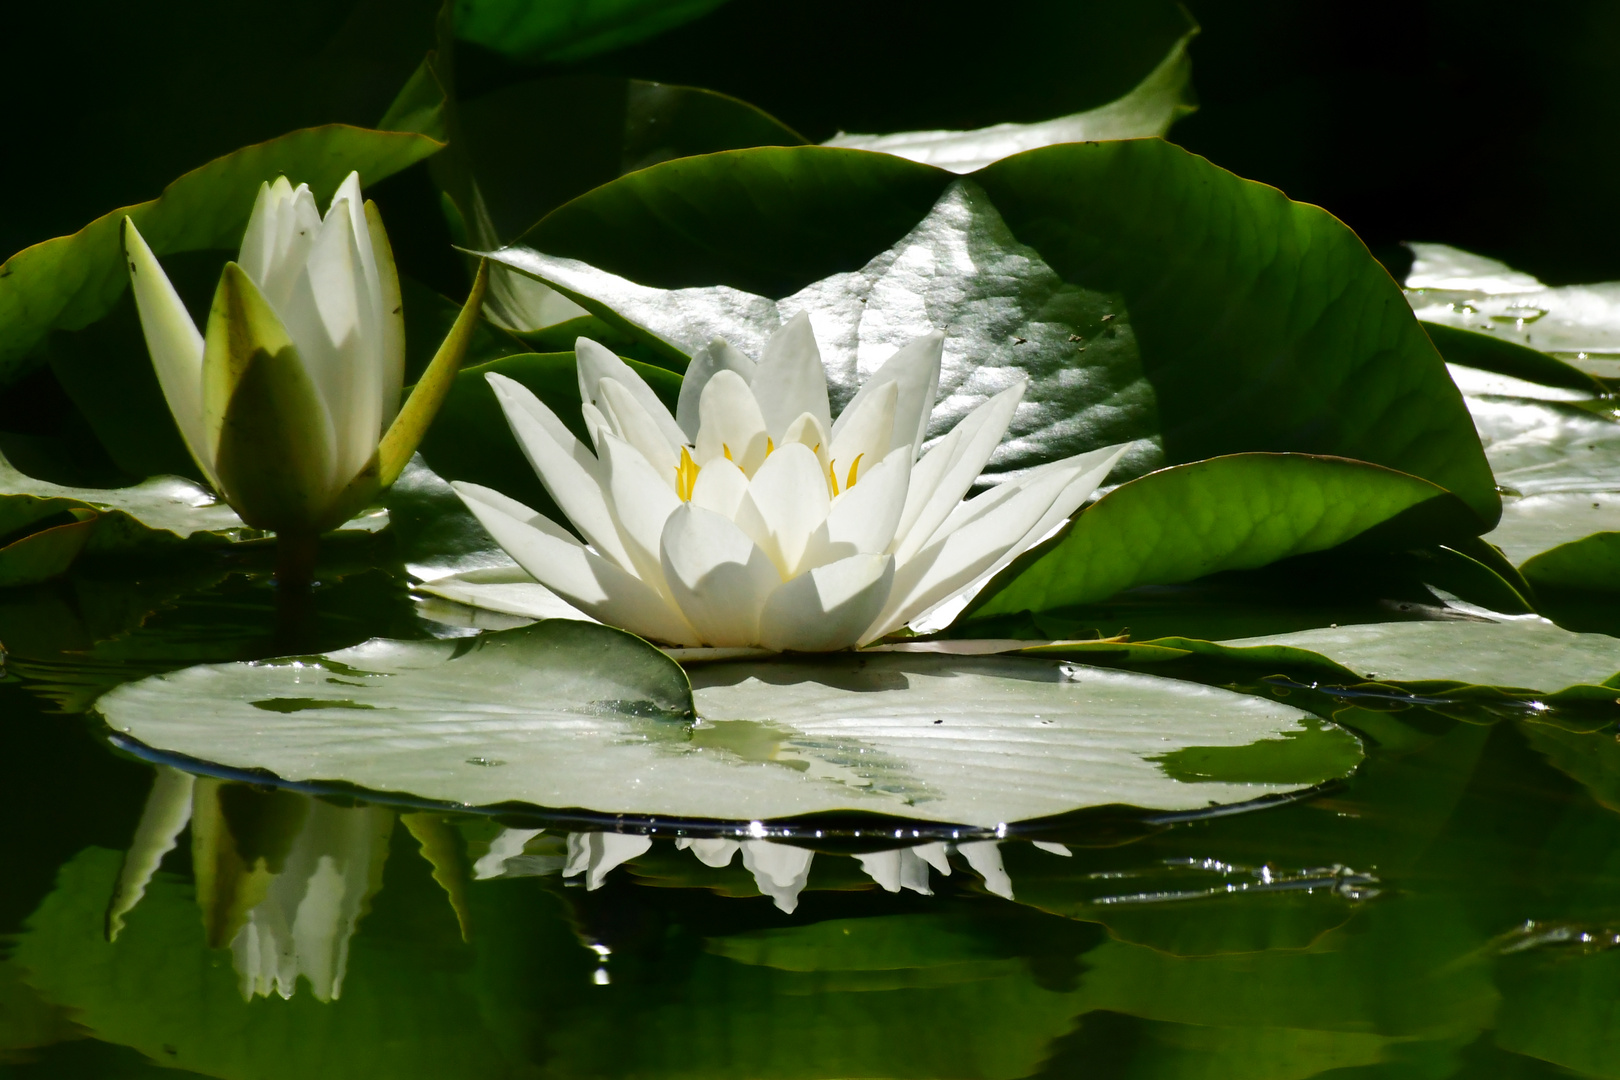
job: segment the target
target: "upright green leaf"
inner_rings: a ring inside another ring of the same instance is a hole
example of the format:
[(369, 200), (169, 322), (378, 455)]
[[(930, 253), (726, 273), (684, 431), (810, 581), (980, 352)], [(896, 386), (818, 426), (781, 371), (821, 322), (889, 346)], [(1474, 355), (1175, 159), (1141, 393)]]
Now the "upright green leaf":
[(1220, 571), (1260, 567), (1289, 556), (1330, 549), (1430, 503), (1439, 520), (1422, 522), (1425, 539), (1443, 539), (1447, 528), (1464, 537), (1477, 527), (1468, 511), (1437, 486), (1416, 477), (1360, 462), (1300, 455), (1242, 454), (1193, 463), (1153, 473), (1117, 488), (1080, 514), (1062, 538), (1036, 549), (1015, 562), (981, 593), (958, 625), (967, 633), (973, 621), (1022, 611), (1039, 612), (1100, 601), (1132, 586), (1185, 582)]

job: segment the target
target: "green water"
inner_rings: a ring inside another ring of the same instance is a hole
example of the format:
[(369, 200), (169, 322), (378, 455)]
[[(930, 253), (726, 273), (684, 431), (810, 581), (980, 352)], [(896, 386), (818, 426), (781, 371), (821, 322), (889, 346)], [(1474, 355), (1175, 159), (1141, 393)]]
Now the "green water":
[[(585, 820), (443, 815), (216, 779), (182, 780), (190, 820), (134, 902), (126, 859), (154, 783), (155, 767), (111, 748), (87, 701), (121, 679), (196, 662), (269, 656), (283, 644), (263, 578), (225, 564), (172, 568), (132, 582), (89, 578), (8, 594), (0, 611), (8, 674), (0, 689), (4, 877), (0, 877), (0, 1075), (23, 1078), (176, 1075), (313, 1080), (322, 1077), (1511, 1077), (1620, 1076), (1620, 755), (1613, 732), (1575, 733), (1550, 724), (1458, 722), (1420, 709), (1339, 714), (1368, 744), (1368, 758), (1350, 781), (1288, 804), (1180, 823), (1092, 815), (975, 848), (898, 853), (892, 835), (755, 844), (715, 867), (678, 845), (674, 823), (645, 845), (628, 835), (592, 836)], [(305, 643), (324, 650), (378, 635), (428, 635), (397, 577), (359, 568), (319, 592)], [(116, 942), (106, 931), (123, 873)]]

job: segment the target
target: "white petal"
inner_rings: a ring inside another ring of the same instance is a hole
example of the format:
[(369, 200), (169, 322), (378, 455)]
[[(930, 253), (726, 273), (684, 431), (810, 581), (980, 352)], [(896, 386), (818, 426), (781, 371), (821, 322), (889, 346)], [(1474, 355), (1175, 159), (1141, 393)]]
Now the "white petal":
[(862, 638), (865, 643), (897, 628), (918, 615), (969, 587), (1015, 544), (1024, 538), (1074, 478), (1072, 470), (1048, 474), (1000, 504), (994, 513), (984, 515), (930, 545), (908, 561), (899, 561), (893, 591), (882, 616)]
[(455, 482), (457, 494), (495, 540), (535, 579), (593, 618), (652, 639), (687, 645), (699, 643), (683, 616), (665, 598), (637, 578), (580, 545), (559, 526), (526, 507), (478, 485)]
[(832, 441), (826, 426), (810, 413), (804, 413), (787, 426), (780, 444), (798, 443), (809, 447), (817, 456), (821, 468), (824, 473), (829, 469)]
[(885, 384), (842, 413), (829, 453), (830, 465), (840, 491), (847, 486), (852, 469), (871, 468), (886, 457), (891, 449), (899, 387), (894, 381)]
[(923, 441), (936, 399), (942, 361), (944, 333), (935, 331), (915, 339), (899, 349), (868, 379), (848, 405), (832, 429), (835, 439), (845, 421), (865, 399), (887, 383), (895, 383), (899, 391), (895, 412), (892, 448), (910, 444), (914, 455)]
[(634, 575), (635, 566), (619, 537), (616, 524), (594, 470), (588, 468), (577, 459), (589, 452), (563, 428), (571, 447), (566, 450), (551, 433), (562, 426), (548, 408), (525, 387), (516, 381), (491, 374), (487, 379), (495, 391), (512, 432), (551, 498), (596, 551), (623, 570)]
[(748, 492), (737, 507), (734, 520), (766, 553), (776, 566), (782, 581), (797, 574), (810, 538), (826, 520), (830, 507), (827, 484), (815, 455), (804, 444), (792, 443), (779, 449), (767, 458), (750, 481)]
[(145, 340), (165, 399), (187, 446), (212, 485), (218, 486), (204, 415), (202, 395), (204, 340), (152, 251), (130, 219), (124, 219), (125, 252), (133, 292)]
[(757, 644), (760, 610), (781, 579), (765, 554), (734, 523), (708, 510), (684, 504), (670, 517), (662, 539), (663, 573), (676, 602), (706, 646), (743, 646)]
[(598, 392), (603, 411), (614, 432), (639, 451), (672, 491), (676, 489), (679, 461), (677, 449), (669, 443), (654, 420), (626, 387), (615, 378), (605, 377), (598, 383)]
[(638, 578), (668, 596), (661, 562), (660, 548), (666, 524), (676, 509), (685, 505), (642, 455), (626, 442), (609, 433), (603, 436), (603, 490), (625, 549), (631, 559)]
[(764, 647), (779, 651), (819, 652), (848, 648), (856, 644), (884, 606), (894, 580), (893, 556), (860, 554), (816, 568), (780, 585), (766, 602), (759, 621), (759, 641)]
[(695, 444), (700, 424), (699, 405), (704, 388), (716, 372), (723, 370), (733, 371), (747, 383), (751, 382), (755, 368), (754, 362), (723, 339), (716, 338), (692, 356), (684, 376), (677, 405), (677, 421), (689, 445)]
[[(276, 220), (280, 206), (279, 193), (273, 195), (270, 182), (262, 182), (245, 230), (237, 261), (250, 278), (263, 289), (263, 282), (269, 267), (276, 243)], [(291, 190), (284, 176), (276, 181), (280, 187)]]
[(1052, 463), (1013, 483), (1004, 484), (962, 504), (940, 528), (936, 536), (942, 538), (998, 508), (1018, 492), (1055, 473), (1066, 473), (1070, 478), (1041, 517), (968, 586), (926, 608), (915, 610), (905, 621), (921, 632), (929, 632), (946, 627), (992, 578), (1025, 551), (1042, 541), (1077, 510), (1104, 480), (1127, 448), (1129, 444), (1119, 444)]
[(262, 276), (254, 279), (274, 307), (281, 312), (290, 301), (293, 290), (304, 271), (310, 252), (321, 229), (322, 219), (307, 184), (294, 189), (283, 176), (270, 185), (265, 222), (266, 247), (262, 259)]
[(873, 469), (862, 473), (856, 486), (847, 490), (834, 501), (825, 521), (812, 535), (801, 565), (817, 566), (858, 553), (878, 554), (887, 550), (893, 538), (904, 503), (912, 466), (911, 451), (908, 446), (895, 449)]
[(696, 463), (702, 467), (715, 458), (729, 458), (751, 476), (764, 460), (769, 448), (769, 441), (762, 415), (749, 385), (735, 372), (724, 370), (714, 374), (703, 390), (699, 405), (700, 427), (696, 443)]
[(733, 463), (718, 457), (702, 468), (691, 492), (690, 504), (713, 511), (734, 521), (739, 507), (748, 492), (749, 482), (745, 474)]
[(816, 419), (824, 430), (831, 427), (831, 422), (824, 368), (807, 312), (802, 312), (791, 319), (767, 340), (750, 385), (759, 404), (767, 430), (773, 439), (783, 441), (788, 425), (806, 412)]
[(796, 908), (799, 894), (806, 884), (814, 854), (812, 850), (764, 840), (747, 840), (742, 845), (744, 865), (752, 874), (761, 893), (772, 897), (774, 904), (785, 913), (792, 913)]
[(928, 452), (913, 471), (912, 483), (897, 533), (895, 552), (902, 566), (935, 537), (935, 533), (971, 487), (1006, 431), (1026, 386), (1021, 382), (989, 399), (962, 420), (947, 438)]
[(367, 290), (353, 231), (346, 214), (332, 213), (321, 226), (285, 308), (278, 311), (332, 417), (338, 438), (336, 472), (346, 482), (366, 463), (380, 438), (381, 414), (378, 389), (378, 328), (373, 325), (374, 307)]
[(598, 384), (602, 378), (614, 378), (632, 395), (656, 424), (670, 446), (681, 446), (687, 440), (666, 407), (641, 377), (627, 364), (610, 350), (584, 337), (576, 339), (575, 351), (578, 377), (582, 401), (600, 406)]

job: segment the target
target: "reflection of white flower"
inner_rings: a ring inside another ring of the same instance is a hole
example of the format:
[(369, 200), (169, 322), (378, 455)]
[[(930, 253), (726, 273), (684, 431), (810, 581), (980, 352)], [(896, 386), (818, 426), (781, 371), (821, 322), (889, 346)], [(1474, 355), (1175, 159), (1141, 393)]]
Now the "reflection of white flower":
[(719, 340), (692, 358), (673, 417), (643, 380), (608, 350), (583, 338), (577, 344), (579, 383), (594, 452), (576, 439), (550, 409), (516, 381), (489, 375), (508, 421), (551, 496), (584, 538), (583, 544), (557, 524), (488, 488), (458, 483), (461, 498), (523, 569), (593, 618), (672, 644), (825, 652), (872, 642), (970, 589), (1052, 531), (1100, 485), (1125, 447), (1110, 447), (1051, 463), (963, 501), (1005, 432), (1023, 393), (1022, 382), (989, 399), (919, 457), (938, 385), (943, 335), (928, 334), (899, 349), (863, 386), (835, 421), (831, 418), (822, 363), (807, 317), (800, 315), (770, 338), (757, 364)]

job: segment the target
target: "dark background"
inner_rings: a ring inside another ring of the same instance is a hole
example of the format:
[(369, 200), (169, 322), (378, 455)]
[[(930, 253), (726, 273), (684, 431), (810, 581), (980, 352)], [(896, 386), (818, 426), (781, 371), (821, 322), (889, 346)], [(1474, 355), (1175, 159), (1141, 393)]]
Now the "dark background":
[[(1200, 112), (1178, 123), (1170, 138), (1236, 172), (1328, 208), (1356, 229), (1382, 259), (1398, 264), (1401, 239), (1437, 240), (1490, 254), (1556, 283), (1620, 278), (1620, 89), (1620, 7), (1609, 0), (1337, 2), (1189, 0), (1203, 33), (1191, 46)], [(0, 255), (69, 231), (108, 209), (155, 196), (169, 179), (219, 154), (303, 124), (334, 120), (374, 124), (428, 45), (433, 5), (422, 0), (285, 0), (270, 19), (259, 5), (174, 0), (159, 7), (98, 0), (39, 5), (7, 14), (0, 54), (11, 87), (0, 194)], [(563, 69), (526, 67), (473, 46), (457, 50), (463, 96), (549, 70), (618, 73), (715, 88), (756, 103), (816, 141), (838, 130), (881, 131), (1039, 119), (1094, 105), (1129, 88), (1180, 31), (1182, 15), (1171, 5), (1138, 0), (1111, 3), (830, 0), (812, 5), (735, 0), (702, 19), (649, 41)]]

